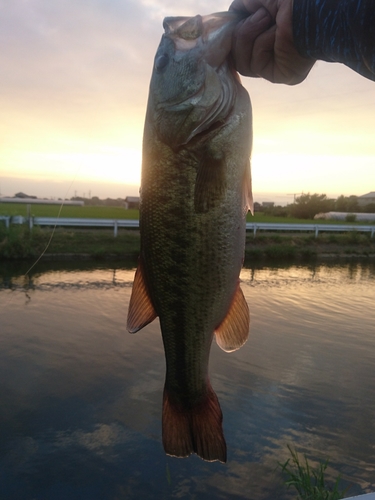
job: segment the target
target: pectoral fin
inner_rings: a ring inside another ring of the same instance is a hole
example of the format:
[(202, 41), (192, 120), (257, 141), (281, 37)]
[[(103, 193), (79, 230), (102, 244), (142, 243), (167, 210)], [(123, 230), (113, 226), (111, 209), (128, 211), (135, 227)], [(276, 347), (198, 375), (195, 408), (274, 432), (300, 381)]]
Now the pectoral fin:
[(243, 203), (245, 215), (249, 210), (253, 216), (254, 215), (253, 208), (252, 182), (251, 176), (250, 161), (251, 160), (248, 160), (245, 172), (243, 184)]
[(215, 331), (216, 337), (216, 341), (220, 348), (227, 352), (231, 352), (237, 350), (246, 342), (249, 333), (250, 317), (249, 309), (239, 283), (230, 308), (226, 316), (220, 325)]
[(157, 316), (157, 314), (150, 298), (144, 278), (142, 266), (140, 262), (136, 271), (134, 279), (132, 292), (129, 306), (127, 322), (127, 330), (131, 333), (135, 333), (154, 320)]

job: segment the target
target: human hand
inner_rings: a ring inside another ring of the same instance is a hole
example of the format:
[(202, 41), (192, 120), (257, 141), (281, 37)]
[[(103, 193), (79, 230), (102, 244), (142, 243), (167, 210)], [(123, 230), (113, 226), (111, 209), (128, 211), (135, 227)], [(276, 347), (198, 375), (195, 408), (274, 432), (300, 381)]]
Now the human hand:
[(238, 24), (234, 32), (232, 48), (232, 54), (237, 71), (244, 76), (262, 77), (274, 83), (282, 83), (293, 85), (300, 83), (305, 79), (314, 64), (315, 60), (303, 57), (298, 52), (294, 44), (293, 37), (292, 18), (293, 0), (234, 0), (229, 9), (248, 14), (246, 18)]

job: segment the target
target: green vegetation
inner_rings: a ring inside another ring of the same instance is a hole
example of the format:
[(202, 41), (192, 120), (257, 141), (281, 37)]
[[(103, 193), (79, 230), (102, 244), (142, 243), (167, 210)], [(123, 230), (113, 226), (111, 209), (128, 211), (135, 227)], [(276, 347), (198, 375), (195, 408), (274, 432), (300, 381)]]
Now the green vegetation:
[[(328, 198), (325, 194), (305, 193), (297, 197), (292, 204), (285, 206), (269, 206), (265, 207), (256, 202), (254, 206), (256, 211), (254, 216), (248, 215), (247, 222), (260, 222), (315, 223), (313, 219), (316, 214), (330, 211), (349, 212), (362, 212), (375, 213), (375, 203), (360, 207), (356, 196), (339, 196), (336, 200)], [(36, 216), (57, 217), (60, 212), (60, 217), (98, 218), (121, 219), (137, 219), (139, 215), (138, 210), (132, 210), (124, 209), (124, 199), (110, 199), (102, 200), (96, 197), (89, 198), (74, 197), (70, 200), (83, 201), (85, 206), (67, 206), (62, 199), (60, 205), (47, 205), (29, 204), (31, 215)], [(0, 203), (0, 215), (27, 215), (27, 204)], [(354, 222), (354, 216), (349, 214), (347, 222)], [(331, 221), (319, 220), (319, 223), (331, 223)]]
[(309, 194), (302, 194), (301, 196), (297, 197), (294, 204), (290, 206), (290, 214), (293, 216), (305, 219), (313, 219), (316, 214), (328, 212), (334, 210), (334, 200), (328, 199), (325, 194), (315, 194), (311, 195)]
[[(344, 225), (349, 223), (345, 221), (334, 221), (326, 219), (318, 220), (310, 220), (289, 216), (281, 216), (273, 215), (267, 212), (255, 212), (254, 216), (250, 214), (247, 214), (246, 221), (250, 223), (285, 223), (289, 224), (293, 223), (298, 224), (312, 224), (310, 225), (319, 224), (339, 224)], [(362, 222), (358, 224), (363, 224), (363, 220)]]
[[(139, 217), (139, 211), (135, 209), (126, 209), (122, 207), (100, 206), (63, 206), (59, 216), (60, 206), (56, 205), (31, 205), (31, 215), (38, 217), (56, 217), (89, 218), (120, 219), (128, 219), (137, 220)], [(256, 212), (254, 216), (248, 213), (246, 221), (252, 223), (307, 223), (316, 224), (317, 220), (308, 220), (300, 218), (288, 216), (278, 216), (268, 212)], [(27, 216), (27, 205), (23, 204), (0, 203), (0, 215), (5, 215), (9, 216), (16, 215)], [(319, 220), (319, 224), (332, 224), (331, 220)], [(338, 224), (348, 224), (344, 221), (334, 221)]]
[(258, 232), (255, 238), (251, 233), (247, 233), (245, 251), (245, 261), (250, 262), (261, 259), (273, 259), (277, 260), (296, 259), (308, 260), (325, 256), (346, 257), (350, 256), (355, 257), (366, 257), (375, 255), (375, 239), (370, 237), (370, 233), (358, 233), (354, 231), (345, 233), (320, 233), (317, 239), (314, 234), (308, 233), (286, 233)]
[(59, 257), (80, 255), (98, 259), (111, 258), (136, 258), (139, 253), (139, 231), (120, 229), (117, 238), (113, 237), (113, 229), (79, 229), (57, 228), (55, 229), (34, 227), (31, 232), (26, 225), (12, 225), (7, 230), (4, 224), (0, 224), (0, 258), (11, 259), (36, 259), (43, 253)]
[[(51, 240), (46, 253), (50, 255), (86, 255), (96, 258), (102, 258), (116, 256), (121, 258), (127, 256), (133, 258), (139, 252), (139, 231), (119, 229), (118, 237), (114, 238), (112, 229), (57, 228), (54, 232), (51, 228), (39, 228), (34, 226), (31, 233), (26, 225), (11, 224), (8, 230), (0, 220), (0, 258), (12, 259), (21, 258), (38, 258)], [(285, 260), (290, 259), (311, 259), (326, 254), (338, 256), (369, 256), (375, 254), (375, 238), (371, 239), (369, 234), (353, 232), (345, 233), (321, 233), (316, 239), (313, 233), (302, 232), (279, 233), (265, 232), (258, 230), (255, 239), (252, 233), (247, 233), (245, 256), (248, 262), (259, 259)], [(89, 205), (85, 206), (63, 206), (59, 217), (122, 219), (139, 219), (139, 211), (134, 209), (129, 210), (119, 206), (102, 206)], [(285, 207), (271, 207), (263, 212), (256, 212), (254, 216), (248, 215), (246, 221), (254, 223), (301, 223), (316, 224), (317, 221), (298, 218), (288, 215)], [(57, 217), (60, 211), (59, 205), (30, 205), (31, 215)], [(0, 215), (20, 215), (27, 216), (27, 205), (2, 203), (0, 207)], [(328, 220), (321, 220), (318, 224), (333, 224)], [(335, 224), (347, 224), (347, 221), (335, 221)], [(316, 199), (308, 195), (307, 200)]]
[(292, 486), (297, 490), (298, 496), (298, 500), (338, 500), (344, 498), (345, 490), (339, 490), (340, 475), (339, 475), (333, 485), (329, 485), (325, 477), (325, 473), (328, 466), (328, 460), (319, 463), (318, 467), (312, 467), (309, 463), (306, 457), (301, 461), (296, 451), (288, 445), (291, 456), (285, 463), (278, 463), (286, 477), (285, 485), (289, 487)]
[[(0, 222), (0, 258), (6, 259), (37, 258), (45, 251), (48, 256), (59, 256), (57, 257), (80, 255), (93, 258), (133, 258), (138, 255), (140, 241), (139, 230), (119, 228), (118, 236), (114, 238), (113, 229), (95, 228), (86, 229), (57, 227), (56, 229), (36, 226), (30, 231), (27, 225), (11, 224), (8, 230), (4, 223)], [(353, 256), (363, 257), (375, 255), (375, 238), (371, 239), (369, 233), (365, 234), (353, 232), (328, 234), (322, 232), (316, 239), (312, 233), (284, 233), (258, 232), (256, 238), (249, 232), (246, 237), (245, 258), (246, 262), (251, 262), (262, 259), (267, 260), (312, 259), (324, 255), (348, 257)]]
[[(293, 217), (305, 220), (312, 220), (316, 214), (333, 211), (342, 212), (354, 212), (375, 213), (375, 204), (368, 204), (365, 206), (359, 206), (358, 201), (356, 196), (339, 196), (336, 200), (327, 198), (326, 194), (308, 194), (303, 194), (296, 198), (293, 204), (290, 204), (285, 207), (278, 206), (262, 207), (258, 204), (254, 204), (258, 210), (264, 210), (265, 214), (276, 216), (279, 218), (284, 217)], [(319, 223), (324, 222), (319, 219)]]
[[(104, 206), (63, 206), (60, 213), (61, 206), (57, 205), (30, 205), (31, 215), (39, 217), (54, 217), (91, 218), (120, 219), (139, 219), (139, 211), (134, 209), (126, 209), (122, 207)], [(26, 217), (27, 215), (27, 204), (0, 203), (0, 215), (20, 215)]]

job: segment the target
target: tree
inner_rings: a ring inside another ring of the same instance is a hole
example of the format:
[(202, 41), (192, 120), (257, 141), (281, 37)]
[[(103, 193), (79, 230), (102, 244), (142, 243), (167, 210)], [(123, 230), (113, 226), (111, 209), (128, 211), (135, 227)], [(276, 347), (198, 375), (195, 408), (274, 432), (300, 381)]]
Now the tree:
[(375, 203), (367, 203), (363, 208), (363, 212), (370, 213), (375, 213)]
[(334, 210), (341, 212), (358, 212), (359, 207), (358, 204), (357, 197), (352, 195), (348, 197), (342, 195), (337, 198), (335, 202)]
[(313, 194), (307, 193), (300, 196), (296, 198), (295, 203), (291, 205), (291, 215), (298, 218), (307, 219), (313, 219), (316, 214), (322, 212), (326, 212), (330, 211), (334, 209), (334, 200), (328, 199), (325, 194)]

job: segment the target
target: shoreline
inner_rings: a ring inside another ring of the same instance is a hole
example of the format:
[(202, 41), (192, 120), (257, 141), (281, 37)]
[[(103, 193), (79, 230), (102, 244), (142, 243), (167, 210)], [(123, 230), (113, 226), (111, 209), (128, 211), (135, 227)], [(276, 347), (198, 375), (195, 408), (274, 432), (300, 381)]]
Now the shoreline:
[[(43, 260), (132, 260), (136, 261), (139, 255), (140, 239), (139, 230), (122, 229), (115, 238), (110, 229), (75, 229), (59, 228), (54, 231), (47, 229), (34, 228), (31, 232), (24, 228), (18, 228), (0, 239), (0, 261), (36, 260), (42, 255)], [(278, 261), (341, 260), (375, 260), (375, 239), (366, 234), (357, 233), (321, 234), (316, 238), (310, 234), (289, 232), (282, 234), (262, 232), (255, 237), (249, 232), (246, 237), (245, 254), (245, 265), (254, 262)]]

